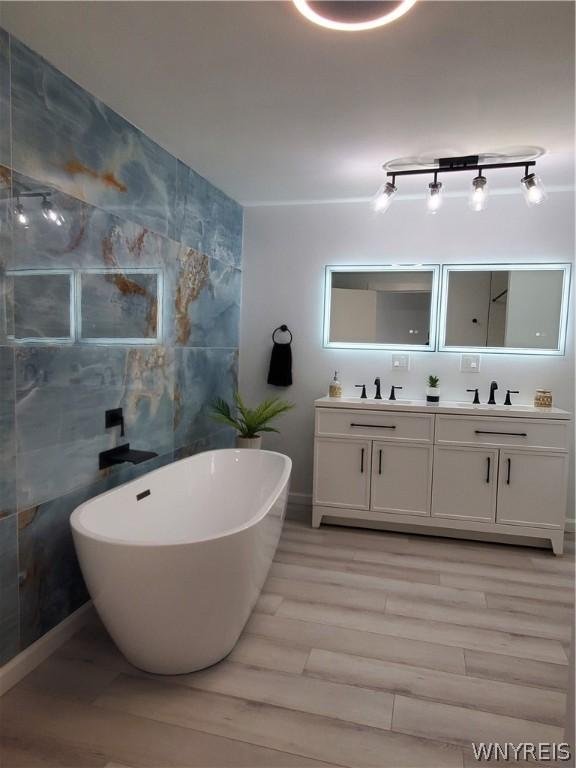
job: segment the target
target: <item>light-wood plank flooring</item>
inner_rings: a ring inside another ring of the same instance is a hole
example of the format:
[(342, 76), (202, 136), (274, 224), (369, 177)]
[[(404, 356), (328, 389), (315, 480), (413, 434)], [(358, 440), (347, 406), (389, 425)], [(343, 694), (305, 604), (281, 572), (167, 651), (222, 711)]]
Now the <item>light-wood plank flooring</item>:
[(567, 656), (574, 597), (574, 557), (570, 552), (560, 560), (544, 550), (327, 526), (315, 531), (302, 523), (287, 521), (267, 584), (236, 648), (226, 660), (208, 670), (175, 678), (142, 674), (125, 661), (95, 619), (3, 698), (0, 727), (3, 768), (66, 766), (104, 768), (201, 768), (341, 766), (383, 768), (446, 768), (473, 765), (471, 742), (562, 742), (568, 680)]

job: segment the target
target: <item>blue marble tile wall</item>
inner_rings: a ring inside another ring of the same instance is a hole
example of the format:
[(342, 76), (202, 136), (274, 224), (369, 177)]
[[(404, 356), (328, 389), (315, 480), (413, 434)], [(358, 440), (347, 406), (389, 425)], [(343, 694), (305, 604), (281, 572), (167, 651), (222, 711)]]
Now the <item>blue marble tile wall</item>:
[[(230, 398), (237, 384), (243, 215), (239, 205), (12, 36), (0, 29), (0, 665), (43, 635), (88, 600), (68, 530), (70, 514), (82, 501), (151, 469), (205, 449), (230, 446), (233, 436), (210, 418), (208, 405), (218, 396)], [(98, 453), (120, 443), (119, 429), (104, 429), (104, 411), (118, 406), (124, 408), (127, 438), (134, 447), (157, 452), (158, 458), (139, 466), (125, 465), (99, 472)], [(42, 216), (43, 195), (64, 218), (60, 226)], [(21, 226), (13, 212), (18, 201), (24, 205), (28, 226)]]

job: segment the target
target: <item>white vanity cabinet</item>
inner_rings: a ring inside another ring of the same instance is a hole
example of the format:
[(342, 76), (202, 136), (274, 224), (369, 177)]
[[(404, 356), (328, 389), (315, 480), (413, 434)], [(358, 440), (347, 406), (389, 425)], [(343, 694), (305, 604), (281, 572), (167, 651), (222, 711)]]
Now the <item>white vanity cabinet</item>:
[(341, 509), (370, 510), (393, 515), (430, 515), (434, 418), (427, 414), (401, 413), (390, 411), (372, 411), (316, 408), (316, 422), (314, 500), (315, 505), (334, 506)]
[(565, 453), (548, 453), (537, 451), (514, 452), (501, 450), (500, 455), (500, 475), (496, 521), (501, 524), (563, 529), (566, 501), (568, 458)]
[(434, 483), (432, 501), (432, 516), (436, 518), (483, 522), (495, 522), (496, 512), (498, 468), (498, 451), (459, 446), (436, 446), (434, 453)]
[(429, 516), (432, 475), (432, 464), (433, 450), (431, 446), (380, 442), (373, 441), (371, 484), (371, 510), (398, 515), (416, 515)]
[(533, 409), (526, 406), (510, 407), (469, 406), (457, 403), (432, 406), (420, 403), (320, 398), (315, 405), (315, 428), (313, 526), (318, 527), (322, 521), (395, 528), (417, 526), (441, 533), (442, 529), (454, 531), (549, 539), (556, 554), (561, 554), (565, 524), (570, 414), (559, 409)]
[(369, 509), (370, 503), (371, 441), (344, 440), (329, 438), (318, 438), (317, 445), (315, 470), (316, 484), (315, 496), (319, 504), (336, 505), (342, 508)]

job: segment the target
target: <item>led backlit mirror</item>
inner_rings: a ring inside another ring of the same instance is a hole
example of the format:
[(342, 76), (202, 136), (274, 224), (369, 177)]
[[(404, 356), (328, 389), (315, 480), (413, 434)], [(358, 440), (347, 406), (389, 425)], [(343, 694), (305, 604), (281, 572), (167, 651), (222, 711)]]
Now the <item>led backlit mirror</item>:
[(326, 267), (326, 281), (324, 343), (327, 347), (425, 350), (433, 350), (435, 342), (438, 266), (414, 266)]
[(566, 264), (500, 265), (476, 265), (447, 266), (443, 269), (440, 349), (447, 351), (471, 351), (511, 353), (564, 354), (569, 288), (570, 266)]

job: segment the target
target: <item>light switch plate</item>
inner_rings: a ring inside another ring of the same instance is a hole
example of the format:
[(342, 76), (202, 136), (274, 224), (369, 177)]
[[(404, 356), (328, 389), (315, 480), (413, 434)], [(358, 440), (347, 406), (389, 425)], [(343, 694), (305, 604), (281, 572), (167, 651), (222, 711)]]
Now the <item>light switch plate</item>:
[(410, 354), (406, 353), (399, 354), (393, 354), (392, 359), (391, 366), (393, 370), (401, 370), (406, 371), (410, 370)]
[(460, 369), (461, 372), (474, 373), (478, 373), (480, 370), (480, 355), (468, 354), (464, 354), (461, 356)]

